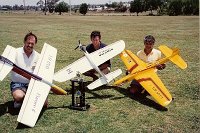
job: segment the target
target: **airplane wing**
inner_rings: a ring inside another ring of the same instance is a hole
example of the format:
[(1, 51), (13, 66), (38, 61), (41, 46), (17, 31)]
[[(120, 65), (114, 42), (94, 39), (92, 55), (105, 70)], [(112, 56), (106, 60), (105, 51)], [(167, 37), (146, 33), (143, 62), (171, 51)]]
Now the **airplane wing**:
[[(93, 69), (93, 65), (89, 62), (87, 58), (85, 56), (64, 68), (54, 74), (54, 80), (59, 82), (63, 82), (75, 77), (77, 73), (78, 72), (83, 73), (91, 69)], [(105, 47), (96, 51), (91, 53), (90, 56), (93, 62), (96, 66), (98, 66), (110, 59), (112, 58), (124, 50), (125, 46), (125, 44), (123, 40), (120, 40)]]
[[(31, 78), (26, 95), (25, 96), (23, 103), (18, 116), (17, 121), (31, 127), (33, 127), (35, 124), (41, 111), (45, 101), (47, 98), (48, 94), (50, 90), (50, 86), (45, 83), (39, 81), (32, 78)], [(45, 43), (42, 50), (39, 60), (34, 71), (34, 75), (38, 75), (45, 79), (49, 82), (52, 83), (56, 58), (57, 53), (57, 49)]]
[(122, 60), (127, 68), (128, 71), (132, 73), (139, 72), (137, 71), (144, 70), (147, 66), (147, 64), (140, 59), (134, 54), (129, 50), (124, 50), (120, 55), (121, 60)]
[(151, 69), (146, 70), (139, 73), (135, 75), (135, 78), (143, 87), (159, 104), (163, 106), (167, 106), (172, 100), (172, 96), (171, 95), (158, 76), (155, 71), (155, 68), (151, 68)]
[[(13, 66), (8, 63), (4, 62), (6, 61), (1, 60), (1, 57), (0, 60), (0, 80), (2, 81), (11, 70), (12, 70)], [(16, 50), (15, 48), (9, 45), (7, 45), (2, 55), (4, 57), (8, 59), (13, 62), (15, 62)]]

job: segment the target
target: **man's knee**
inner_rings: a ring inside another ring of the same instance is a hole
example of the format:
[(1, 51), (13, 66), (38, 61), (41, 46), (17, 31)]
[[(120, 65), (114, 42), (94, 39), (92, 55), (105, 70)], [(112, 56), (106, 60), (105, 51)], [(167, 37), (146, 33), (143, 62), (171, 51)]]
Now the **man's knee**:
[(22, 102), (25, 96), (25, 92), (19, 89), (16, 89), (16, 90), (12, 92), (12, 96), (13, 94), (14, 101), (18, 102)]
[(100, 71), (102, 71), (102, 73), (107, 74), (110, 72), (110, 67), (108, 67), (106, 68)]
[(141, 93), (142, 89), (143, 90), (141, 85), (135, 80), (133, 80), (128, 88), (131, 93), (133, 94), (137, 93)]

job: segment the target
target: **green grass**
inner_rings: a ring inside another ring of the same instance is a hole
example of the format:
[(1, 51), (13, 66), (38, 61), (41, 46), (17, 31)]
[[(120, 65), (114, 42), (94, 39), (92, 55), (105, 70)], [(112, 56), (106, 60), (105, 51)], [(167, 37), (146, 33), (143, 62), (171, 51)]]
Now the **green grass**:
[[(154, 35), (156, 39), (156, 48), (163, 43), (170, 47), (180, 47), (181, 55), (188, 64), (187, 70), (181, 70), (169, 62), (166, 69), (158, 73), (164, 83), (171, 93), (175, 100), (170, 103), (167, 111), (156, 104), (150, 97), (146, 98), (137, 98), (132, 96), (127, 92), (126, 88), (128, 84), (118, 88), (109, 87), (102, 87), (93, 91), (86, 92), (86, 99), (91, 105), (90, 109), (84, 112), (72, 110), (67, 107), (71, 104), (71, 95), (67, 96), (58, 96), (50, 93), (48, 97), (49, 103), (49, 107), (41, 116), (34, 128), (16, 129), (17, 125), (17, 115), (8, 114), (4, 108), (6, 103), (12, 100), (9, 87), (9, 76), (0, 83), (0, 132), (61, 132), (93, 132), (97, 133), (106, 132), (122, 132), (126, 133), (133, 132), (199, 132), (200, 130), (199, 83), (199, 16), (178, 16), (174, 17), (170, 16), (96, 16), (63, 16), (51, 15), (45, 16), (38, 14), (0, 14), (0, 52), (2, 53), (7, 44), (15, 47), (19, 47), (23, 45), (23, 37), (30, 30), (38, 36), (38, 43), (35, 49), (40, 52), (45, 41), (58, 49), (55, 72), (79, 58), (84, 54), (82, 52), (73, 50), (80, 39), (82, 44), (88, 44), (90, 41), (90, 33), (94, 30), (100, 30), (102, 35), (102, 42), (109, 44), (121, 39), (125, 41), (126, 45), (126, 49), (130, 49), (134, 53), (143, 48), (143, 37), (148, 34)], [(118, 56), (112, 59), (113, 69), (121, 68), (124, 72), (125, 68)], [(61, 87), (70, 89), (70, 81), (62, 83), (54, 82)], [(87, 77), (86, 80), (92, 80)]]

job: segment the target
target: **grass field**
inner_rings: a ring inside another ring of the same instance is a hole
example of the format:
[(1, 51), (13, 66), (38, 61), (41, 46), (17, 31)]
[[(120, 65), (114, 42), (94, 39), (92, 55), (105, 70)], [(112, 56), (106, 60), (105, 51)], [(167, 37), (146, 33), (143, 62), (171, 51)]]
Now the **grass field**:
[[(170, 16), (96, 16), (64, 16), (50, 15), (46, 16), (34, 14), (0, 14), (0, 53), (2, 53), (7, 44), (15, 47), (19, 47), (23, 45), (23, 37), (30, 30), (38, 36), (38, 43), (35, 49), (40, 52), (45, 41), (58, 49), (55, 72), (81, 57), (83, 53), (79, 51), (74, 51), (79, 39), (84, 45), (90, 42), (90, 33), (94, 30), (100, 30), (102, 35), (102, 42), (109, 44), (119, 40), (124, 40), (126, 44), (126, 48), (135, 53), (139, 50), (143, 48), (143, 37), (148, 34), (152, 34), (156, 39), (155, 48), (161, 44), (165, 44), (170, 47), (180, 47), (181, 55), (188, 64), (187, 70), (181, 70), (172, 64), (168, 62), (166, 69), (158, 73), (163, 82), (169, 90), (174, 98), (170, 105), (165, 108), (159, 107), (150, 97), (144, 98), (131, 96), (126, 89), (128, 84), (115, 88), (110, 86), (102, 87), (93, 91), (87, 91), (86, 96), (86, 100), (91, 106), (88, 111), (77, 111), (67, 108), (71, 103), (71, 95), (65, 96), (58, 96), (50, 93), (48, 97), (49, 103), (49, 108), (45, 110), (39, 119), (34, 128), (27, 128), (17, 129), (17, 115), (12, 114), (7, 112), (7, 107), (12, 100), (9, 87), (9, 76), (0, 83), (0, 133), (13, 132), (28, 132), (32, 133), (39, 132), (90, 132), (94, 133), (111, 132), (125, 133), (134, 132), (179, 132), (177, 133), (188, 132), (194, 133), (200, 132), (200, 94), (199, 87), (200, 83), (199, 78), (199, 16), (178, 16), (174, 17)], [(125, 68), (118, 56), (112, 59), (113, 69), (121, 68), (124, 72)], [(70, 81), (62, 83), (54, 82), (61, 87), (70, 89)], [(87, 81), (92, 79), (85, 78)]]

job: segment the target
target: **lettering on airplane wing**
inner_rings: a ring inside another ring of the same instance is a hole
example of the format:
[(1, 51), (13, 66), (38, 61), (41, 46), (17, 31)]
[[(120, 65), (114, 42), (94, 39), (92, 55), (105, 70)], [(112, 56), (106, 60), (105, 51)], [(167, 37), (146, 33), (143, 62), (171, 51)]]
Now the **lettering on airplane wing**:
[(42, 94), (37, 93), (34, 99), (34, 102), (32, 110), (35, 114), (35, 109), (38, 102), (38, 100), (41, 95)]
[(66, 69), (67, 74), (69, 74), (73, 72), (71, 69), (72, 68), (67, 68), (69, 69)]
[(113, 50), (113, 48), (110, 48), (99, 52), (99, 56), (101, 56)]
[(149, 78), (142, 78), (136, 81), (140, 82), (138, 83), (149, 81), (154, 85), (152, 88), (153, 91), (160, 96), (161, 99), (164, 98), (163, 96), (165, 96), (166, 99), (170, 100), (170, 99), (163, 91), (154, 81), (153, 79)]
[(152, 91), (153, 89), (155, 93), (160, 96), (161, 99), (163, 99), (163, 97), (159, 91), (157, 91), (159, 90), (154, 87), (152, 87)]
[(46, 65), (46, 69), (49, 69), (50, 63), (51, 65), (52, 57), (54, 56), (50, 55), (49, 54), (48, 59)]
[[(34, 101), (33, 105), (32, 110), (34, 113), (37, 111), (35, 110), (37, 106), (39, 98), (41, 97), (41, 94), (40, 93), (36, 93), (35, 98), (34, 96)], [(46, 64), (45, 67), (47, 70), (50, 69), (51, 63), (52, 65), (53, 57), (53, 56), (49, 54), (47, 60), (45, 64)], [(35, 84), (37, 81), (34, 81)]]

